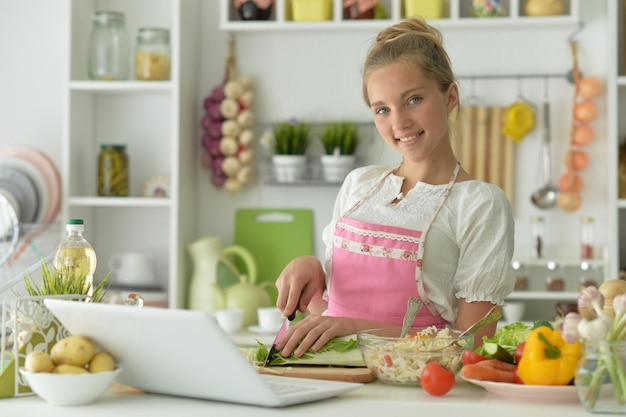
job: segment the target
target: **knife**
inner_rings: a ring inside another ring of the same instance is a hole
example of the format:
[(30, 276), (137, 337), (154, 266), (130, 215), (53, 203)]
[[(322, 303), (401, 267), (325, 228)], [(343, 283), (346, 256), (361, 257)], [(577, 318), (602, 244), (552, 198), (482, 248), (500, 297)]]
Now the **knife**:
[(276, 347), (277, 343), (281, 340), (288, 330), (290, 324), (295, 318), (297, 309), (292, 314), (285, 318), (272, 344), (271, 348), (268, 353), (265, 359), (263, 366), (268, 366), (270, 362), (272, 357), (277, 351)]

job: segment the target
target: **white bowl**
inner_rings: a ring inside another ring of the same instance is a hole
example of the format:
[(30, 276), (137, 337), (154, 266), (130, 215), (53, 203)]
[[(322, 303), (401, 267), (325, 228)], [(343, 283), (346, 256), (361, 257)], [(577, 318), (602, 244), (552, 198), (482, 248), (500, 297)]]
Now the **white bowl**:
[(88, 404), (94, 401), (106, 391), (121, 371), (121, 368), (108, 372), (73, 374), (34, 373), (26, 371), (21, 367), (20, 371), (33, 391), (50, 404), (67, 406), (72, 405), (81, 405)]

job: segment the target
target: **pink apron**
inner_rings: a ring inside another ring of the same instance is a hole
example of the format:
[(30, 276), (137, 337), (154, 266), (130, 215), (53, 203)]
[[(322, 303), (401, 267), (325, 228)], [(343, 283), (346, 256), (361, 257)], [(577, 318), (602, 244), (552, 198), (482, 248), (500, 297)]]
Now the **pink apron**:
[(414, 322), (414, 327), (424, 327), (432, 325), (442, 327), (447, 324), (427, 296), (424, 287), (422, 268), (425, 238), (428, 231), (456, 180), (461, 165), (457, 162), (450, 180), (433, 214), (422, 231), (363, 222), (346, 217), (376, 190), (386, 177), (385, 176), (358, 202), (343, 215), (336, 224), (334, 236), (328, 308), (325, 314), (331, 316), (353, 317), (383, 322), (400, 326), (406, 310), (407, 300), (411, 297), (420, 298), (426, 308), (422, 308)]

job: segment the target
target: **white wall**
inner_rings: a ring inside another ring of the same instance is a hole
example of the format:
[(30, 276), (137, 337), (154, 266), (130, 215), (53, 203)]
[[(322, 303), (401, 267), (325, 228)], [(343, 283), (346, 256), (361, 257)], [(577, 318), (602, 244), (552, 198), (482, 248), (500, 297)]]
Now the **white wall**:
[[(360, 68), (369, 42), (377, 34), (373, 31), (351, 32), (327, 31), (323, 33), (307, 32), (248, 33), (237, 35), (237, 73), (253, 76), (258, 102), (257, 117), (266, 123), (291, 117), (314, 120), (349, 117), (365, 122), (371, 118), (362, 101), (360, 87)], [(60, 97), (64, 63), (62, 37), (68, 17), (60, 2), (47, 0), (0, 0), (0, 145), (27, 144), (38, 147), (60, 162), (61, 120)], [(538, 28), (458, 29), (443, 32), (457, 75), (489, 73), (566, 73), (573, 65), (567, 38), (572, 30), (556, 27), (550, 30)], [(591, 166), (583, 175), (586, 184), (582, 209), (569, 215), (557, 209), (540, 211), (530, 204), (529, 196), (539, 185), (541, 129), (535, 128), (518, 147), (516, 166), (516, 188), (515, 205), (518, 245), (527, 245), (528, 217), (537, 214), (545, 215), (548, 228), (547, 244), (576, 244), (578, 240), (578, 224), (581, 214), (591, 214), (597, 218), (598, 243), (606, 243), (607, 196), (606, 137), (605, 103), (598, 101), (600, 116), (594, 125), (597, 139), (590, 147)], [(223, 236), (226, 242), (232, 241), (234, 210), (239, 207), (310, 207), (314, 208), (317, 233), (328, 222), (337, 187), (269, 187), (258, 184), (235, 196), (214, 188), (198, 160), (200, 216), (197, 220), (198, 235), (211, 234)], [(202, 7), (201, 62), (198, 98), (198, 119), (202, 114), (202, 98), (223, 79), (228, 36), (218, 30), (219, 6), (217, 0), (206, 0)], [(607, 70), (606, 3), (595, 0), (580, 0), (585, 27), (577, 37), (580, 65), (585, 74), (605, 77)], [(552, 105), (553, 175), (556, 179), (563, 171), (562, 159), (568, 142), (573, 88), (563, 80), (550, 80), (549, 95)], [(506, 106), (518, 97), (518, 81), (476, 82), (476, 92), (487, 103)], [(539, 106), (543, 97), (543, 80), (523, 82), (523, 95)], [(380, 141), (370, 143), (373, 163), (394, 163), (395, 156), (382, 151)], [(461, 82), (462, 91), (468, 93), (469, 83)], [(322, 253), (317, 239), (317, 252)]]
[[(238, 73), (253, 76), (258, 99), (257, 114), (259, 119), (266, 122), (295, 117), (312, 120), (348, 117), (369, 122), (371, 117), (362, 100), (360, 70), (366, 51), (377, 31), (344, 32), (328, 30), (322, 33), (312, 32), (239, 33), (235, 36)], [(565, 213), (559, 209), (541, 210), (532, 205), (529, 195), (543, 184), (540, 163), (541, 129), (539, 125), (529, 133), (517, 147), (514, 208), (516, 215), (516, 239), (518, 247), (529, 245), (529, 217), (540, 214), (546, 217), (547, 245), (565, 244), (575, 246), (579, 238), (578, 224), (581, 215), (596, 216), (598, 244), (606, 244), (607, 197), (606, 140), (605, 97), (597, 101), (599, 116), (594, 125), (597, 139), (589, 146), (590, 166), (582, 175), (586, 184), (583, 194), (584, 206), (574, 213)], [(481, 74), (566, 73), (574, 67), (568, 38), (573, 32), (572, 28), (498, 28), (489, 29), (458, 29), (444, 30), (445, 43), (458, 76)], [(233, 212), (235, 208), (247, 206), (314, 206), (317, 233), (329, 220), (336, 187), (250, 187), (235, 198), (210, 186), (209, 172), (200, 170), (200, 202), (205, 214), (198, 221), (200, 230), (227, 237), (232, 236), (232, 224), (211, 213)], [(605, 78), (607, 70), (606, 3), (594, 0), (581, 0), (581, 15), (584, 22), (583, 30), (576, 36), (580, 68), (586, 74)], [(551, 105), (553, 174), (554, 182), (564, 171), (563, 160), (569, 139), (574, 88), (564, 79), (550, 79), (547, 91)], [(218, 30), (219, 7), (210, 1), (203, 13), (203, 37), (204, 51), (201, 74), (207, 74), (200, 82), (205, 95), (222, 80), (228, 36)], [(475, 93), (488, 104), (506, 106), (517, 100), (520, 84), (517, 79), (486, 82), (476, 81)], [(544, 97), (544, 79), (521, 81), (522, 95), (540, 108)], [(372, 162), (394, 163), (396, 156), (383, 151), (379, 161), (382, 140), (371, 143)], [(469, 96), (470, 82), (461, 79), (461, 91)], [(322, 253), (322, 246), (317, 240), (317, 254)]]
[(61, 156), (61, 128), (62, 116), (60, 102), (62, 95), (63, 65), (62, 46), (64, 30), (60, 25), (67, 21), (61, 2), (41, 0), (0, 0), (0, 145), (22, 144), (37, 147), (48, 154), (59, 164)]

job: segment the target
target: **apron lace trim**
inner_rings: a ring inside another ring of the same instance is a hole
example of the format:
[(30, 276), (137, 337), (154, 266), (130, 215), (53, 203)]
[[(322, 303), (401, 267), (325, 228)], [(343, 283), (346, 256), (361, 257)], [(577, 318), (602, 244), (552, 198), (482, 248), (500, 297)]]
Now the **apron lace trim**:
[(341, 237), (335, 236), (333, 240), (334, 242), (334, 247), (354, 253), (358, 253), (362, 255), (410, 261), (416, 262), (418, 258), (418, 252), (416, 251), (385, 247), (378, 245), (365, 244), (352, 241)]

